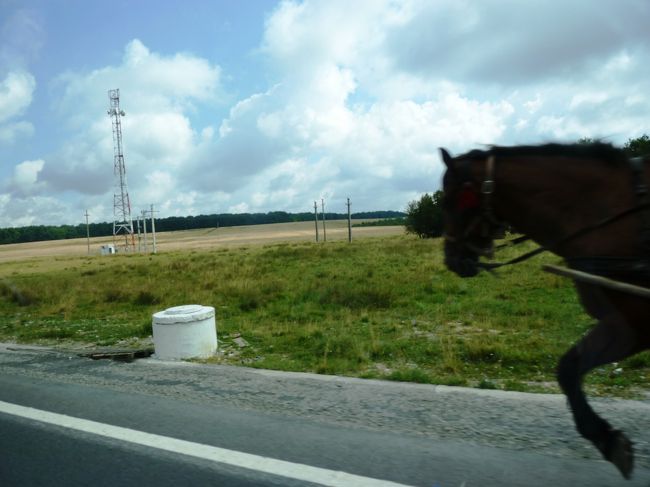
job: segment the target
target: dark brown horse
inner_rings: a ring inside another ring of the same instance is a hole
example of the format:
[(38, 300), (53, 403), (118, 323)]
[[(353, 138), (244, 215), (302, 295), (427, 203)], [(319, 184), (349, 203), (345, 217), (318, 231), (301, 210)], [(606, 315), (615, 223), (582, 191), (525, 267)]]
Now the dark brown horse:
[[(445, 262), (448, 268), (463, 277), (471, 277), (490, 265), (479, 261), (481, 256), (492, 256), (494, 238), (506, 224), (539, 243), (542, 247), (564, 257), (570, 268), (646, 287), (650, 287), (650, 165), (639, 159), (628, 160), (623, 151), (606, 144), (593, 144), (496, 147), (486, 150), (477, 150), (452, 158), (446, 150), (440, 149), (447, 168), (444, 176)], [(605, 458), (616, 465), (625, 478), (629, 478), (633, 468), (632, 444), (625, 435), (596, 414), (588, 403), (582, 389), (582, 376), (595, 367), (623, 359), (650, 347), (650, 299), (610, 289), (606, 286), (575, 280), (575, 285), (584, 308), (598, 323), (560, 359), (557, 371), (558, 382), (568, 399), (578, 432), (593, 443)]]

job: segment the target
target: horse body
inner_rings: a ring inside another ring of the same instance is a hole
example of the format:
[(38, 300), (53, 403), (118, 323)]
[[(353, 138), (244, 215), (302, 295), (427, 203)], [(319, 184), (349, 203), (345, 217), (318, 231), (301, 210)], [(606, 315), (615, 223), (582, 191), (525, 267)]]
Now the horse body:
[[(496, 147), (486, 151), (475, 151), (453, 158), (443, 149), (442, 154), (447, 167), (444, 178), (445, 262), (450, 269), (463, 277), (471, 277), (480, 270), (479, 256), (491, 254), (492, 243), (500, 224), (506, 223), (566, 260), (573, 267), (587, 266), (589, 270), (650, 287), (650, 268), (644, 272), (633, 272), (638, 263), (650, 262), (647, 234), (650, 209), (629, 211), (639, 207), (644, 187), (650, 185), (648, 170), (635, 176), (622, 152), (605, 144), (560, 146), (554, 145), (505, 148)], [(582, 282), (574, 282), (585, 311), (596, 320), (596, 325), (560, 359), (557, 371), (558, 382), (568, 399), (578, 431), (598, 448), (606, 459), (614, 463), (628, 479), (633, 468), (633, 455), (631, 443), (622, 432), (614, 429), (589, 406), (581, 386), (583, 375), (595, 367), (620, 360), (650, 347), (650, 300)], [(595, 227), (593, 231), (580, 232), (591, 225)], [(467, 193), (476, 192), (476, 198), (469, 198)]]

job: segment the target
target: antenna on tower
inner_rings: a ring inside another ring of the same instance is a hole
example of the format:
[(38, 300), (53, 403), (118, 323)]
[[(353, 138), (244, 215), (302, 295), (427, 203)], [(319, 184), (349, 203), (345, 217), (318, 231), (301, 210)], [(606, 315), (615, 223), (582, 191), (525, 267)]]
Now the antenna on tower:
[(117, 239), (120, 234), (124, 234), (124, 248), (125, 252), (130, 252), (135, 250), (135, 243), (130, 201), (127, 186), (126, 171), (122, 146), (121, 116), (125, 116), (125, 112), (119, 108), (119, 89), (113, 89), (108, 91), (110, 103), (108, 113), (112, 120), (113, 137), (114, 147), (114, 177), (115, 181), (114, 196), (114, 212), (113, 235), (114, 244), (117, 245)]

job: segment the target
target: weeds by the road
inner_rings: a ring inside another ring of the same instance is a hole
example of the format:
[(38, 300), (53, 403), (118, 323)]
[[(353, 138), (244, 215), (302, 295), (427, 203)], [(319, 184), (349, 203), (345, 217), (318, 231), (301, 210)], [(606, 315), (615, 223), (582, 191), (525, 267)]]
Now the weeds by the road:
[[(425, 240), (404, 236), (347, 242), (277, 244), (264, 247), (102, 257), (67, 258), (50, 271), (46, 260), (27, 261), (29, 273), (15, 272), (15, 265), (0, 264), (0, 339), (39, 342), (63, 339), (106, 346), (134, 337), (151, 335), (151, 313), (173, 306), (194, 303), (215, 306), (221, 352), (213, 361), (265, 368), (514, 390), (555, 391), (554, 373), (558, 357), (587, 330), (591, 323), (580, 307), (570, 281), (540, 271), (541, 262), (559, 262), (550, 253), (500, 273), (497, 277), (486, 274), (464, 281), (443, 268), (440, 240)], [(591, 391), (624, 394), (644, 386), (650, 369), (650, 360), (645, 353), (620, 364), (596, 370), (587, 382)], [(233, 340), (240, 335), (249, 345), (240, 348)]]

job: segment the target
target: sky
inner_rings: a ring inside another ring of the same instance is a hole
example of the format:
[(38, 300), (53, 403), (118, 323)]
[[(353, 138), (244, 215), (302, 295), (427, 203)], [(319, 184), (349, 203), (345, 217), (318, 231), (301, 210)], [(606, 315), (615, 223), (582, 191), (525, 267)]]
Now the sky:
[(650, 131), (650, 0), (303, 0), (133, 0), (0, 0), (0, 227), (83, 223), (86, 209), (91, 222), (112, 222), (115, 184), (111, 118), (108, 114), (108, 89), (120, 89), (123, 147), (132, 216), (153, 205), (160, 216), (276, 211), (305, 212), (324, 199), (326, 211), (345, 213), (348, 196), (354, 211), (404, 210), (409, 202), (439, 189), (443, 167), (438, 148), (445, 147), (454, 154), (493, 144), (502, 145), (572, 142), (587, 137), (621, 145)]

